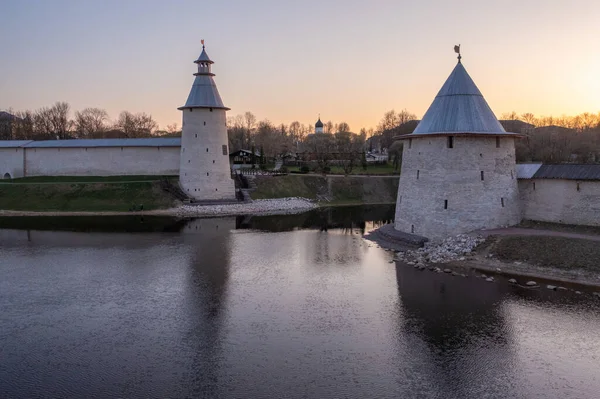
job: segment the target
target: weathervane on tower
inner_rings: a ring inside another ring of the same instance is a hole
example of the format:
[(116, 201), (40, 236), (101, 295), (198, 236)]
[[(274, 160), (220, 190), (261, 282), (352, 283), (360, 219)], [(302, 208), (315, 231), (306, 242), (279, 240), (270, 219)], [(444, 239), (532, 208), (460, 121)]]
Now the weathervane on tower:
[(460, 43), (459, 45), (455, 45), (454, 48), (455, 53), (458, 53), (458, 60), (459, 64), (461, 61), (461, 57), (462, 59), (460, 52)]
[(205, 47), (204, 43), (204, 39), (201, 39), (202, 48), (204, 49)]

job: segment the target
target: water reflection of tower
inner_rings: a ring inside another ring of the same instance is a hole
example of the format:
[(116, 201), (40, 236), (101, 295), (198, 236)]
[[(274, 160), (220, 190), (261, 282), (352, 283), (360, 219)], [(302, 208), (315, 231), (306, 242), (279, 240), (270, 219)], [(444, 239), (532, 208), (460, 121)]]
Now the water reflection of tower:
[[(483, 281), (428, 272), (397, 264), (396, 271), (398, 288), (402, 310), (397, 333), (408, 341), (399, 345), (410, 353), (404, 355), (421, 360), (413, 372), (418, 375), (425, 375), (436, 395), (447, 397), (482, 397), (484, 393), (505, 397), (519, 397), (518, 392), (510, 392), (515, 389), (515, 380), (509, 381), (505, 376), (511, 376), (515, 360), (512, 354), (510, 329), (499, 306), (504, 291), (501, 286)], [(481, 384), (481, 381), (493, 381), (493, 384)]]
[(226, 301), (230, 262), (230, 231), (235, 229), (235, 217), (230, 218), (198, 219), (188, 221), (182, 230), (183, 241), (189, 255), (189, 270), (185, 288), (186, 292), (187, 320), (190, 324), (187, 339), (193, 352), (189, 373), (193, 374), (186, 381), (194, 381), (194, 393), (200, 392), (208, 397), (217, 397), (220, 384), (218, 380), (219, 373), (221, 345), (223, 340), (224, 309)]

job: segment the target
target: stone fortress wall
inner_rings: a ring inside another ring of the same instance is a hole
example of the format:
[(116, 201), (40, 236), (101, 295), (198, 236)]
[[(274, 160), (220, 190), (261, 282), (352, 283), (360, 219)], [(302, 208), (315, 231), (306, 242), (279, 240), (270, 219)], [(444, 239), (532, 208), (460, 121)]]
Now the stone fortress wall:
[[(468, 231), (517, 224), (521, 219), (515, 162), (514, 137), (488, 137), (440, 136), (426, 137), (422, 136), (404, 140), (403, 167), (400, 179), (396, 210), (395, 229), (434, 239), (438, 239)], [(454, 141), (449, 146), (449, 139)]]
[(566, 224), (600, 226), (600, 181), (596, 180), (539, 179), (523, 179), (518, 182), (523, 219), (530, 220)]

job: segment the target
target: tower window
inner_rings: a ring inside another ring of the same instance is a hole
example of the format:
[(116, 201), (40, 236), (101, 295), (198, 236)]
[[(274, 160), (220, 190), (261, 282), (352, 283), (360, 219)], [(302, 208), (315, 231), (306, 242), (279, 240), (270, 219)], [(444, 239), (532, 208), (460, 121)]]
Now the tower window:
[(536, 190), (536, 185), (534, 181), (533, 184), (533, 190)]
[(578, 192), (580, 191), (580, 183), (577, 183), (576, 187)]
[(213, 160), (212, 162), (214, 165), (215, 161), (215, 160)]
[(483, 180), (484, 182), (484, 171), (481, 171), (480, 174), (482, 182)]
[(447, 147), (449, 148), (453, 148), (454, 146), (454, 136), (448, 136), (447, 139)]
[(482, 153), (480, 153), (480, 157), (482, 157)]
[(206, 148), (206, 152), (209, 152), (209, 148)]
[(504, 207), (505, 206), (504, 202), (504, 198), (502, 196), (501, 199), (501, 206)]
[(398, 204), (401, 204), (402, 200), (402, 196), (400, 196), (398, 202)]
[(226, 145), (222, 145), (222, 149), (223, 155), (228, 155), (228, 146)]
[(500, 137), (496, 137), (496, 148), (500, 148)]
[(514, 179), (514, 174), (512, 170), (511, 171), (511, 179)]
[(421, 170), (417, 170), (417, 179), (419, 179), (420, 171)]
[(215, 190), (216, 191), (218, 191), (217, 187)]
[(209, 176), (209, 172), (207, 172), (207, 176)]
[(444, 209), (448, 209), (448, 200), (444, 200)]
[(411, 233), (414, 233), (415, 231), (414, 225), (411, 225)]
[(192, 162), (190, 161), (192, 160), (188, 160), (188, 163)]
[(203, 124), (206, 125), (206, 121), (204, 121)]
[(208, 109), (211, 111), (209, 112), (213, 112), (213, 108)]
[(197, 136), (199, 135), (195, 134), (195, 138), (199, 137)]
[(412, 148), (412, 138), (409, 138), (409, 146), (408, 147), (409, 149)]

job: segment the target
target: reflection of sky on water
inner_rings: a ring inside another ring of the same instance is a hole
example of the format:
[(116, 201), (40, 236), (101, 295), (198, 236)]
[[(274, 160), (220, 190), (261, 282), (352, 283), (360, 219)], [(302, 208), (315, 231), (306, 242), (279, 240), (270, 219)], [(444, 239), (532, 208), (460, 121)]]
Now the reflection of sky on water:
[[(593, 397), (600, 388), (596, 367), (599, 358), (596, 334), (600, 326), (597, 304), (581, 298), (525, 291), (506, 285), (425, 272), (390, 263), (391, 255), (361, 238), (361, 232), (373, 228), (371, 223), (329, 213), (332, 224), (344, 224), (340, 228), (310, 229), (313, 215), (300, 221), (305, 227), (301, 230), (289, 229), (290, 223), (269, 219), (249, 219), (249, 230), (234, 230), (241, 222), (238, 218), (198, 219), (184, 223), (177, 233), (87, 233), (26, 230), (0, 230), (0, 332), (2, 361), (0, 365), (0, 397), (58, 396), (63, 397), (116, 396), (135, 397), (351, 397), (438, 397), (443, 398), (520, 397)], [(276, 225), (277, 233), (264, 231), (272, 220)]]

